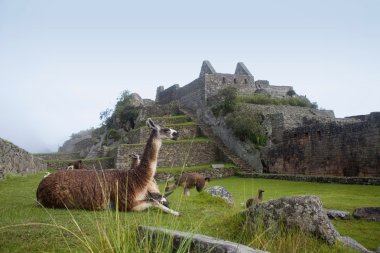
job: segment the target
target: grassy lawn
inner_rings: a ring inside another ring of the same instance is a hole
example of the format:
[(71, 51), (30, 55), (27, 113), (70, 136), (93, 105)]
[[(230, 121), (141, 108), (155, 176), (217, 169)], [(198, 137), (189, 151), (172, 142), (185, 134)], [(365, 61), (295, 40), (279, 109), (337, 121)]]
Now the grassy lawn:
[[(374, 186), (323, 184), (304, 182), (295, 182), (276, 180), (239, 178), (235, 177), (211, 181), (210, 185), (221, 185), (227, 188), (235, 198), (236, 206), (230, 206), (220, 199), (211, 197), (205, 193), (198, 193), (193, 190), (190, 197), (182, 197), (182, 191), (178, 190), (170, 197), (171, 207), (181, 213), (181, 217), (176, 217), (162, 213), (156, 210), (150, 210), (138, 213), (120, 213), (113, 211), (97, 211), (44, 209), (38, 206), (35, 201), (35, 191), (44, 173), (34, 175), (11, 177), (0, 182), (0, 252), (149, 252), (149, 244), (141, 247), (136, 244), (136, 228), (139, 224), (163, 227), (204, 234), (242, 243), (274, 252), (350, 252), (338, 243), (335, 247), (330, 247), (319, 241), (301, 233), (282, 235), (285, 239), (258, 235), (254, 236), (242, 231), (242, 220), (238, 213), (243, 208), (239, 205), (256, 194), (258, 188), (265, 189), (264, 200), (293, 195), (313, 194), (321, 198), (326, 208), (352, 211), (355, 207), (372, 206), (380, 206), (380, 187)], [(380, 223), (357, 220), (333, 222), (342, 235), (349, 235), (363, 244), (370, 249), (375, 250), (380, 244)], [(162, 252), (161, 248), (152, 252)]]

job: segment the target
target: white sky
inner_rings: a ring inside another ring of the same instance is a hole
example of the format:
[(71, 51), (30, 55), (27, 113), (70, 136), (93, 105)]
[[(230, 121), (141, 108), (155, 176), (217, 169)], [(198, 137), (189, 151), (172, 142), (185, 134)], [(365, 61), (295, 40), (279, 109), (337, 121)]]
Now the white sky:
[(157, 86), (162, 85), (168, 87), (177, 82), (182, 86), (197, 78), (203, 60), (208, 59), (218, 73), (233, 73), (237, 62), (243, 61), (256, 79), (267, 79), (273, 85), (292, 85), (298, 94), (304, 94), (321, 107), (334, 110), (337, 117), (364, 114), (380, 110), (380, 45), (380, 1), (280, 1), (186, 1), (92, 1), (6, 0), (0, 0), (0, 136), (31, 152), (55, 151), (71, 134), (100, 124), (99, 113), (114, 106), (116, 99), (123, 90), (139, 93), (144, 98), (154, 99)]

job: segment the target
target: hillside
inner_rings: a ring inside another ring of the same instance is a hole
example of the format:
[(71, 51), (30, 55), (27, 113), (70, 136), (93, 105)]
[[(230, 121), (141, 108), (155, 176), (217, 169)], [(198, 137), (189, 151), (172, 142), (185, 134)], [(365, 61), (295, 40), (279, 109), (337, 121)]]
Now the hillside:
[[(369, 115), (357, 116), (341, 119), (335, 118), (333, 111), (317, 109), (317, 103), (311, 103), (305, 96), (297, 95), (292, 86), (275, 86), (264, 80), (256, 80), (243, 63), (238, 63), (234, 74), (217, 73), (209, 61), (204, 61), (198, 78), (184, 86), (174, 85), (166, 89), (162, 86), (157, 88), (156, 101), (144, 100), (136, 93), (123, 92), (113, 110), (108, 109), (101, 114), (103, 121), (103, 127), (76, 134), (59, 149), (64, 153), (80, 153), (74, 159), (80, 158), (91, 159), (103, 157), (113, 158), (115, 168), (126, 168), (129, 164), (126, 157), (132, 152), (140, 152), (147, 137), (147, 132), (144, 128), (145, 121), (149, 116), (161, 124), (169, 125), (179, 130), (184, 141), (173, 146), (171, 150), (164, 151), (158, 166), (198, 165), (215, 161), (232, 162), (240, 168), (240, 173), (251, 175), (258, 173), (315, 175), (353, 177), (380, 177), (379, 162), (377, 158), (380, 153), (380, 113), (374, 112)], [(206, 137), (213, 147), (205, 147), (210, 153), (207, 159), (200, 156), (206, 152), (189, 153), (189, 160), (184, 160), (180, 155), (191, 140)], [(177, 150), (182, 150), (175, 161), (166, 154)]]

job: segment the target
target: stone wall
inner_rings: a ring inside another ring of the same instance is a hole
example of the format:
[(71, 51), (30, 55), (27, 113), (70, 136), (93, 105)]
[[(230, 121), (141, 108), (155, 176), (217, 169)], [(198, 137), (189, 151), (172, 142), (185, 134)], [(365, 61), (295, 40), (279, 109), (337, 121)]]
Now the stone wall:
[(139, 114), (135, 122), (145, 125), (147, 118), (152, 117), (160, 117), (170, 115), (176, 115), (180, 114), (179, 105), (179, 104), (175, 102), (173, 102), (166, 104), (162, 104), (159, 106), (154, 105), (152, 106), (144, 106), (139, 112)]
[[(88, 159), (82, 159), (82, 162), (84, 166), (84, 168), (89, 169), (111, 169), (115, 168), (114, 164), (115, 160), (113, 157), (102, 157), (104, 158)], [(79, 160), (47, 160), (47, 166), (48, 168), (61, 169), (66, 169), (68, 165)]]
[(247, 174), (243, 174), (237, 173), (238, 176), (252, 178), (257, 178), (274, 179), (278, 180), (299, 181), (308, 182), (329, 183), (348, 184), (371, 185), (380, 185), (380, 177), (348, 177), (328, 176), (320, 175), (322, 176), (304, 175), (296, 174), (298, 175), (278, 174), (259, 173)]
[(48, 153), (32, 154), (35, 156), (41, 158), (45, 160), (70, 160), (81, 159), (80, 154), (79, 152), (75, 153)]
[[(217, 147), (211, 142), (206, 140), (204, 141), (196, 141), (192, 142), (188, 141), (180, 142), (182, 141), (177, 141), (163, 142), (159, 154), (157, 167), (165, 167), (192, 166), (210, 163), (210, 161), (219, 161), (223, 159)], [(115, 162), (116, 169), (129, 169), (131, 165), (131, 160), (128, 155), (135, 153), (138, 154), (143, 154), (145, 144), (133, 144), (129, 145), (120, 145), (117, 150), (117, 154)]]
[(205, 85), (206, 93), (206, 99), (217, 94), (220, 90), (229, 87), (234, 87), (238, 89), (238, 93), (246, 95), (253, 94), (256, 89), (254, 80), (253, 76), (246, 75), (242, 75), (226, 74), (217, 73), (217, 74), (206, 75), (205, 79), (206, 87)]
[(328, 175), (354, 177), (358, 176), (363, 177), (369, 176), (380, 177), (380, 113), (371, 113), (366, 121), (346, 123), (339, 122), (321, 123), (312, 122), (308, 124), (305, 121), (305, 126), (285, 131), (283, 137), (283, 142), (263, 152), (263, 159), (265, 163), (265, 170), (270, 173), (291, 174), (320, 175)]
[[(190, 139), (192, 139), (196, 137), (201, 136), (200, 130), (198, 126), (194, 124), (195, 125), (181, 125), (167, 126), (174, 129), (179, 133), (179, 140)], [(147, 127), (144, 127), (131, 131), (127, 133), (128, 143), (130, 144), (145, 143), (148, 139), (151, 132), (151, 130)]]
[(0, 178), (3, 178), (6, 174), (10, 173), (19, 174), (28, 174), (46, 170), (46, 163), (43, 159), (36, 157), (24, 150), (13, 144), (12, 143), (0, 138)]

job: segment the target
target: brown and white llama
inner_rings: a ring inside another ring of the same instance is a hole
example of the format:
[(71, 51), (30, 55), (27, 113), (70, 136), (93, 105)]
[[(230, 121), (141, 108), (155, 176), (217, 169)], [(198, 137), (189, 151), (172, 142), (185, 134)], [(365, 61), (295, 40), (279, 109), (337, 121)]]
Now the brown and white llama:
[(153, 181), (156, 170), (158, 154), (163, 140), (169, 139), (176, 140), (179, 134), (175, 130), (157, 125), (151, 119), (147, 119), (147, 126), (151, 129), (151, 133), (145, 147), (144, 152), (139, 165), (136, 167), (127, 171), (115, 170), (100, 171), (92, 170), (64, 170), (50, 175), (41, 181), (36, 192), (37, 200), (42, 206), (52, 208), (76, 208), (94, 210), (106, 209), (110, 206), (117, 206), (120, 211), (141, 211), (150, 207), (155, 207), (178, 217), (179, 213), (163, 205), (167, 199), (158, 192), (154, 193), (147, 191)]
[[(156, 198), (160, 195), (160, 191), (156, 181), (153, 177), (153, 179), (147, 187), (148, 189), (148, 195), (154, 198)], [(140, 165), (142, 155), (138, 154), (130, 154), (129, 156), (131, 159), (132, 161), (130, 170), (131, 169), (133, 169)], [(173, 191), (165, 193), (163, 202), (162, 204), (168, 207), (169, 203), (166, 197), (168, 197), (172, 192)]]
[(190, 196), (190, 189), (194, 188), (195, 187), (198, 192), (202, 191), (207, 185), (207, 182), (211, 181), (210, 180), (210, 178), (202, 175), (198, 173), (183, 173), (179, 178), (175, 180), (175, 183), (171, 186), (166, 186), (165, 191), (166, 192), (171, 192), (175, 190), (178, 186), (180, 186), (184, 188), (184, 195), (186, 196)]
[(67, 166), (66, 170), (82, 169), (84, 169), (84, 167), (82, 161), (83, 160), (78, 160), (80, 161), (77, 161), (72, 164), (71, 163)]

